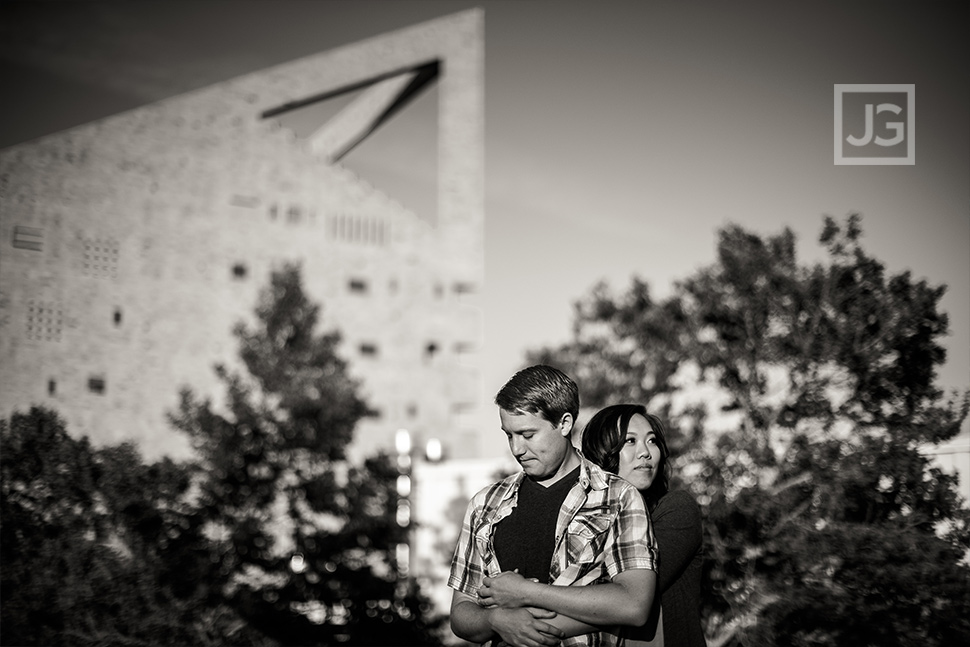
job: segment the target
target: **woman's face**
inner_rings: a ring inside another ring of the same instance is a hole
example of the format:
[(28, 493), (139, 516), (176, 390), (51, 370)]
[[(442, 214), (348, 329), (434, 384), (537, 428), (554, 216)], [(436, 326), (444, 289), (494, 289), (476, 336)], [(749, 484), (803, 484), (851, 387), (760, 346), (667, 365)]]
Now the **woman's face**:
[(662, 453), (654, 432), (645, 418), (638, 414), (632, 417), (629, 423), (625, 440), (619, 455), (618, 475), (632, 484), (640, 491), (646, 491), (651, 486), (661, 467)]

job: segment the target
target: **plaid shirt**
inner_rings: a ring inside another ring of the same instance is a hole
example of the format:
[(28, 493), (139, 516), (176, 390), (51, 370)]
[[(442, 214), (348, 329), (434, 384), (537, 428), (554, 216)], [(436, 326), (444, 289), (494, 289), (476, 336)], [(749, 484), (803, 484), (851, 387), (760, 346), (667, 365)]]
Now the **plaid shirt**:
[[(651, 522), (639, 492), (627, 482), (593, 464), (579, 453), (581, 461), (579, 479), (567, 494), (557, 519), (556, 540), (550, 571), (550, 582), (554, 585), (584, 585), (610, 581), (621, 572), (634, 569), (657, 570), (658, 549)], [(525, 476), (523, 471), (479, 491), (468, 504), (452, 565), (448, 586), (475, 598), (485, 576), (493, 577), (502, 572), (493, 545), (494, 526), (510, 514), (517, 503), (519, 486)], [(563, 646), (608, 646), (618, 644), (617, 636), (604, 632), (569, 638), (562, 642)]]

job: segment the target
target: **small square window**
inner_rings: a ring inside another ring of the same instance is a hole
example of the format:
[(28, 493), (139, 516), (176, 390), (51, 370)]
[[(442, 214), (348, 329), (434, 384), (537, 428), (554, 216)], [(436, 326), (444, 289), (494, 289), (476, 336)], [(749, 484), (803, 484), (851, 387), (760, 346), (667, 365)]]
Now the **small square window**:
[(14, 229), (12, 244), (14, 248), (30, 250), (31, 251), (41, 251), (43, 240), (43, 230), (39, 228), (17, 225)]
[(349, 280), (348, 285), (349, 290), (353, 293), (362, 294), (366, 294), (368, 291), (368, 285), (367, 281), (363, 279), (356, 278)]
[(88, 381), (88, 386), (89, 390), (93, 393), (99, 394), (104, 394), (106, 389), (106, 382), (103, 377), (91, 376)]

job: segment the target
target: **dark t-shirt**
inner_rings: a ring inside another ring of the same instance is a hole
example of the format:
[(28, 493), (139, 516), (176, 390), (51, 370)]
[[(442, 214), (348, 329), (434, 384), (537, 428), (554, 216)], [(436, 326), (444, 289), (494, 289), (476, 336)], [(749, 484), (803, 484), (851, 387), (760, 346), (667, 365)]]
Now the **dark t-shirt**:
[(557, 519), (566, 495), (578, 479), (579, 467), (547, 488), (527, 477), (523, 479), (519, 487), (517, 504), (510, 514), (496, 525), (494, 531), (494, 544), (499, 563), (503, 571), (518, 570), (519, 574), (528, 579), (536, 578), (543, 583), (549, 583), (550, 568), (555, 545), (555, 536)]

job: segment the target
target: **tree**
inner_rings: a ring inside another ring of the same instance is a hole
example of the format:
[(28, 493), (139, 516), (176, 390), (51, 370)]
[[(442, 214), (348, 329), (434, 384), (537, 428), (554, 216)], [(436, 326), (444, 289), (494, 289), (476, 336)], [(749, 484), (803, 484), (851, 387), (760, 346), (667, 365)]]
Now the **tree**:
[(704, 602), (709, 631), (719, 644), (770, 645), (941, 645), (970, 640), (970, 573), (965, 559), (970, 548), (970, 518), (957, 493), (955, 479), (933, 468), (918, 448), (956, 436), (968, 410), (968, 395), (945, 395), (936, 384), (936, 370), (946, 357), (938, 340), (947, 333), (947, 316), (937, 308), (945, 289), (914, 280), (908, 272), (887, 276), (885, 265), (863, 251), (859, 216), (850, 216), (842, 225), (827, 217), (819, 240), (827, 252), (827, 262), (806, 266), (797, 261), (792, 231), (765, 238), (731, 225), (719, 233), (716, 262), (678, 283), (669, 299), (651, 300), (647, 284), (635, 278), (628, 292), (614, 297), (602, 283), (577, 304), (573, 341), (532, 353), (528, 361), (554, 364), (576, 375), (589, 405), (599, 406), (618, 401), (641, 401), (669, 419), (680, 478), (697, 496), (705, 512), (709, 555)]
[[(35, 407), (25, 414), (16, 413), (0, 423), (0, 546), (2, 558), (2, 645), (221, 645), (220, 629), (226, 626), (244, 627), (230, 609), (213, 604), (208, 587), (210, 564), (196, 517), (189, 506), (190, 469), (169, 460), (146, 466), (131, 444), (93, 448), (86, 438), (73, 439), (56, 412)], [(258, 645), (249, 632), (236, 630), (234, 645)]]
[(405, 531), (395, 522), (397, 470), (385, 454), (376, 455), (357, 467), (345, 461), (345, 449), (359, 420), (370, 412), (338, 351), (339, 333), (317, 334), (319, 310), (304, 294), (298, 266), (287, 266), (272, 274), (269, 287), (260, 296), (253, 329), (241, 323), (235, 329), (245, 374), (218, 365), (216, 372), (227, 388), (224, 412), (184, 390), (179, 410), (171, 416), (174, 425), (192, 438), (202, 466), (199, 505), (208, 537), (215, 543), (218, 578), (226, 601), (262, 633), (284, 644), (436, 644), (440, 619), (428, 618), (431, 607), (413, 581), (399, 579), (392, 556), (397, 545), (406, 541)]

